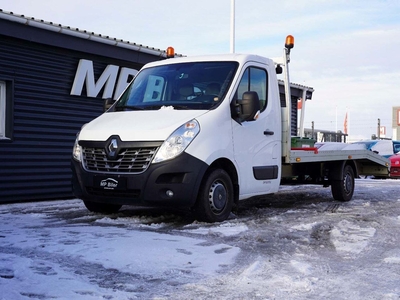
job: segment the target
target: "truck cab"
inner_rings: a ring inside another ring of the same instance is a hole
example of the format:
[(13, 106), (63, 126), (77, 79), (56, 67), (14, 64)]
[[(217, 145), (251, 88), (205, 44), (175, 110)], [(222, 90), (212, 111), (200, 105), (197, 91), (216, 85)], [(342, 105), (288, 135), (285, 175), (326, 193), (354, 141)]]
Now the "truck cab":
[(148, 64), (140, 71), (118, 100), (103, 114), (83, 127), (77, 136), (72, 159), (74, 194), (83, 200), (89, 210), (100, 212), (115, 212), (124, 204), (186, 207), (195, 210), (199, 220), (218, 221), (227, 218), (234, 203), (239, 200), (262, 194), (275, 193), (279, 187), (281, 164), (281, 113), (278, 83), (273, 60), (253, 55), (231, 54), (227, 55), (175, 58)]

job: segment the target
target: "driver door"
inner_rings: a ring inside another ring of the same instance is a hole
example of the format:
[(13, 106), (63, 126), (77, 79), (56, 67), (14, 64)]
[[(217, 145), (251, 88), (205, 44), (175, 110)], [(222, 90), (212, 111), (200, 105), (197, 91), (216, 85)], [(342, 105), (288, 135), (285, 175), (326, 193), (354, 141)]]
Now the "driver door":
[(260, 102), (260, 113), (257, 119), (250, 121), (238, 122), (232, 119), (232, 123), (234, 154), (235, 160), (239, 170), (240, 186), (240, 198), (246, 198), (250, 196), (262, 194), (273, 193), (278, 190), (280, 182), (281, 151), (280, 108), (277, 102), (272, 99), (267, 99), (271, 89), (268, 85), (268, 73), (265, 65), (253, 65), (247, 65), (243, 72), (241, 79), (236, 91), (235, 96), (241, 98), (244, 92), (251, 91), (257, 92)]

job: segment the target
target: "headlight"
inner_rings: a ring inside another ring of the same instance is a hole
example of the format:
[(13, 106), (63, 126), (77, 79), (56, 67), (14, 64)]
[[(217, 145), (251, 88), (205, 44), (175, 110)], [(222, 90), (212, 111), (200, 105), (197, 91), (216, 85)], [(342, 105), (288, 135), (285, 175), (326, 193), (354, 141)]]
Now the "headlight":
[(156, 163), (171, 159), (177, 156), (185, 150), (192, 141), (197, 135), (199, 133), (200, 129), (199, 123), (195, 120), (191, 120), (180, 127), (173, 132), (164, 142), (159, 149), (154, 159), (153, 158), (153, 163)]
[(72, 154), (74, 159), (77, 161), (81, 162), (82, 158), (81, 159), (82, 155), (81, 157), (82, 153), (82, 149), (80, 145), (79, 147), (78, 140), (78, 136), (75, 141), (75, 144), (74, 145)]

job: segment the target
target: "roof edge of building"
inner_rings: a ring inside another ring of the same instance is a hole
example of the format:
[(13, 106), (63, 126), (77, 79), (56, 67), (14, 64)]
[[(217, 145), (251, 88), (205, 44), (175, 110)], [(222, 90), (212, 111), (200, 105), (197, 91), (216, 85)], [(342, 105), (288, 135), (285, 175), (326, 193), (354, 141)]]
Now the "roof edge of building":
[[(0, 8), (0, 19), (11, 21), (46, 30), (76, 37), (96, 42), (110, 45), (153, 55), (155, 56), (166, 57), (166, 51), (152, 47), (146, 46), (140, 44), (134, 43), (120, 39), (110, 37), (85, 30), (82, 30), (78, 28), (73, 28), (69, 26), (65, 26), (51, 22), (46, 21), (37, 19), (33, 17), (27, 17), (24, 15), (19, 15), (12, 12), (7, 12)], [(180, 54), (176, 54), (176, 56), (184, 56)]]

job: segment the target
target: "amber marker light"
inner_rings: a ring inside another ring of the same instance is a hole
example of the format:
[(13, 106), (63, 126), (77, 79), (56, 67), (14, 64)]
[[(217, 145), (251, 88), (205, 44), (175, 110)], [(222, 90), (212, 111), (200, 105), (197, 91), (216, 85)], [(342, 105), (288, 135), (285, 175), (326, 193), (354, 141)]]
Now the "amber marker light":
[(166, 54), (167, 58), (173, 58), (175, 56), (175, 52), (173, 47), (168, 47), (166, 51)]
[(285, 47), (288, 49), (292, 49), (294, 46), (294, 37), (292, 35), (288, 35), (286, 38), (285, 43)]
[(300, 156), (299, 158), (298, 156), (296, 159), (296, 162), (300, 162), (301, 160)]
[(350, 156), (349, 154), (348, 159), (350, 159), (351, 161), (352, 157), (351, 154)]

